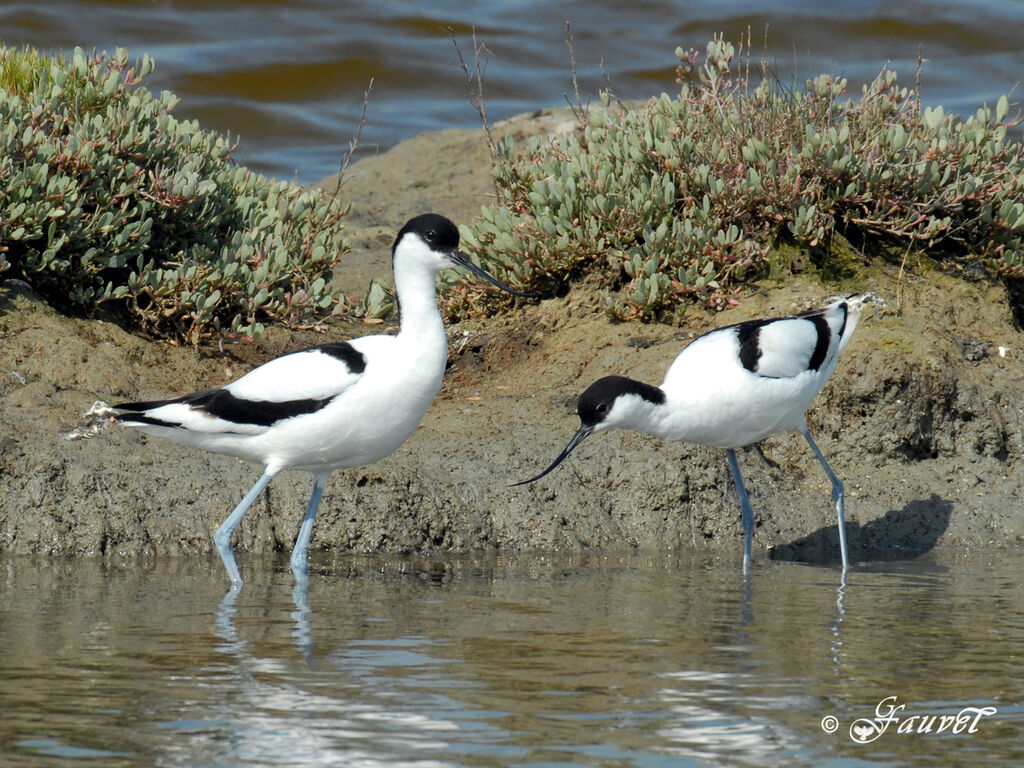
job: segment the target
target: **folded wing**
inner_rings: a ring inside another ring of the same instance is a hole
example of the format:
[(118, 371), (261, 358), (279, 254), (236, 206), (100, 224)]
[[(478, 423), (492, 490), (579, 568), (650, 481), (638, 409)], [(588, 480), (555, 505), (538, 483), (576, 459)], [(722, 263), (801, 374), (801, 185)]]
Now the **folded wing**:
[(127, 425), (168, 427), (210, 433), (261, 434), (279, 421), (319, 410), (350, 388), (362, 377), (366, 367), (366, 357), (350, 342), (338, 342), (309, 348), (273, 359), (226, 386), (203, 390), (181, 397), (167, 400), (119, 404), (116, 408), (126, 412), (116, 417)]
[(761, 376), (772, 378), (786, 378), (796, 376), (804, 372), (827, 369), (838, 356), (846, 328), (847, 306), (845, 301), (839, 301), (822, 308), (796, 317), (752, 321), (735, 326), (739, 347), (740, 361), (745, 368)]

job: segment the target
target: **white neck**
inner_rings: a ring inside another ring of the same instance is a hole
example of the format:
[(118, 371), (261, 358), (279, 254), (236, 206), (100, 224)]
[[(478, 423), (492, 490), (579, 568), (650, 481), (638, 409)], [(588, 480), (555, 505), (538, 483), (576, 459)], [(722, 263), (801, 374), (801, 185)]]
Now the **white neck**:
[(427, 264), (408, 249), (399, 249), (394, 258), (394, 277), (400, 315), (399, 341), (408, 345), (409, 363), (415, 358), (421, 361), (420, 370), (435, 372), (439, 385), (447, 360), (447, 339), (441, 315), (436, 302), (436, 277), (438, 269), (433, 264)]

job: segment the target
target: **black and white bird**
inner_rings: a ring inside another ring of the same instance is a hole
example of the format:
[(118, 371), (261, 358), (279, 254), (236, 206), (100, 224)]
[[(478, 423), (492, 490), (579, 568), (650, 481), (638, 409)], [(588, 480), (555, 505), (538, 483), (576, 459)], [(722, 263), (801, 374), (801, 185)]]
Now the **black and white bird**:
[(534, 482), (551, 472), (588, 436), (612, 428), (635, 429), (663, 439), (725, 449), (740, 500), (744, 533), (744, 572), (749, 572), (754, 520), (734, 449), (747, 447), (776, 432), (801, 432), (833, 485), (843, 568), (849, 567), (844, 522), (844, 488), (810, 434), (806, 420), (806, 410), (833, 372), (855, 329), (860, 313), (866, 303), (882, 303), (873, 293), (838, 299), (818, 309), (791, 317), (753, 320), (713, 330), (694, 340), (675, 358), (660, 387), (613, 375), (597, 381), (584, 391), (577, 402), (581, 426), (562, 452), (549, 467), (535, 477), (517, 485)]
[(297, 582), (306, 580), (308, 546), (322, 493), (332, 471), (366, 465), (389, 456), (412, 435), (441, 386), (447, 359), (447, 338), (435, 296), (437, 272), (446, 268), (463, 267), (507, 292), (532, 299), (538, 296), (516, 291), (481, 269), (459, 250), (459, 231), (449, 219), (435, 214), (423, 214), (408, 221), (399, 232), (392, 247), (394, 281), (400, 309), (400, 329), (396, 335), (371, 335), (347, 341), (323, 344), (275, 358), (226, 385), (167, 400), (119, 404), (117, 419), (123, 424), (184, 445), (233, 456), (262, 465), (264, 473), (218, 529), (213, 538), (233, 585), (243, 583), (231, 547), (231, 535), (248, 509), (279, 471), (290, 468), (314, 473), (312, 495), (291, 556), (291, 567)]

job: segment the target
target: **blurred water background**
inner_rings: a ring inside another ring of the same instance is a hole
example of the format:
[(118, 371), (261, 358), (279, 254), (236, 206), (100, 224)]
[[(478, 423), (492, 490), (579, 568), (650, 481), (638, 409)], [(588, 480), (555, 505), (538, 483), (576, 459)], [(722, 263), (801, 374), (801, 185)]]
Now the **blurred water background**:
[(610, 86), (621, 99), (636, 99), (674, 90), (675, 46), (700, 48), (719, 31), (733, 41), (751, 32), (756, 58), (764, 53), (782, 82), (797, 82), (826, 71), (849, 78), (854, 95), (888, 63), (908, 86), (914, 83), (919, 50), (925, 59), (922, 92), (925, 102), (967, 115), (1013, 89), (1024, 72), (1024, 5), (1020, 0), (860, 0), (855, 3), (827, 3), (804, 0), (725, 0), (713, 3), (664, 1), (441, 0), (429, 3), (395, 0), (371, 3), (327, 0), (58, 0), (28, 2), (0, 2), (0, 38), (8, 45), (29, 44), (48, 51), (126, 47), (135, 57), (147, 53), (158, 62), (148, 86), (173, 91), (183, 100), (177, 112), (239, 139), (237, 160), (261, 172), (310, 184), (336, 170), (356, 131), (368, 83), (374, 84), (358, 154), (376, 153), (412, 135), (431, 130), (479, 125), (449, 31), (454, 32), (466, 56), (471, 58), (473, 31), (488, 51), (484, 90), (491, 120), (564, 103), (573, 83), (564, 23), (571, 21), (578, 83), (584, 100), (595, 99), (599, 88)]

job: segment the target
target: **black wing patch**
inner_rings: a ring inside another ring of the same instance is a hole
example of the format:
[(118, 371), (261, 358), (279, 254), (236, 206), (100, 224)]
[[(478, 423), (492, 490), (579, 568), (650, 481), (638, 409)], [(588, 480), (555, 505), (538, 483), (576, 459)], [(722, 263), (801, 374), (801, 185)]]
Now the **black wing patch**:
[(817, 371), (825, 360), (829, 349), (831, 338), (831, 329), (824, 317), (819, 314), (805, 318), (813, 323), (817, 336), (814, 350), (808, 364), (808, 369)]
[[(817, 336), (815, 348), (809, 361), (808, 368), (817, 371), (826, 359), (832, 338), (832, 330), (824, 316), (826, 309), (818, 309), (796, 315), (796, 317), (810, 321), (814, 324)], [(840, 326), (836, 335), (836, 339), (842, 339), (844, 333), (848, 315), (848, 307), (846, 302), (841, 302), (836, 308), (842, 313)]]
[(181, 425), (138, 413), (170, 404), (182, 404), (204, 411), (214, 417), (233, 423), (269, 427), (281, 420), (318, 411), (330, 403), (334, 396), (320, 399), (310, 398), (285, 401), (257, 401), (239, 398), (222, 388), (211, 388), (170, 400), (120, 404), (113, 407), (133, 412), (116, 416), (120, 421), (131, 421), (159, 426), (176, 427)]
[(224, 389), (216, 388), (201, 391), (180, 398), (179, 402), (204, 410), (211, 415), (231, 423), (248, 424), (268, 427), (281, 420), (318, 411), (329, 403), (334, 397), (319, 399), (310, 398), (276, 402), (272, 401), (258, 401), (239, 398)]
[(743, 322), (736, 325), (735, 327), (739, 344), (739, 354), (741, 363), (747, 370), (756, 373), (761, 353), (759, 338), (761, 327), (772, 321), (763, 319)]
[(348, 342), (333, 342), (313, 347), (305, 351), (319, 351), (344, 362), (352, 373), (359, 374), (364, 373), (366, 366), (366, 357)]

